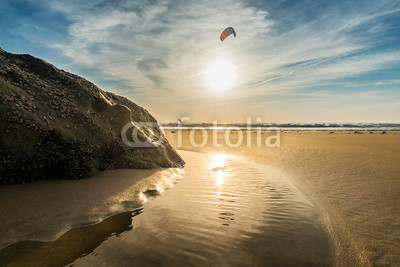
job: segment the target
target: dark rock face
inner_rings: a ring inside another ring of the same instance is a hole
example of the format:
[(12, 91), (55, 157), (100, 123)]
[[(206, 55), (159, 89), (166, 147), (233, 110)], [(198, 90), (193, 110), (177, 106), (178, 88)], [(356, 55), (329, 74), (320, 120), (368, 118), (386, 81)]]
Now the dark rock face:
[[(19, 55), (8, 53), (0, 49), (0, 184), (12, 184), (41, 179), (76, 179), (93, 175), (96, 171), (108, 169), (131, 168), (180, 167), (185, 163), (167, 141), (163, 140), (161, 145), (153, 147), (129, 147), (122, 142), (121, 133), (122, 128), (129, 122), (157, 122), (148, 111), (127, 99), (109, 92), (103, 91), (92, 83), (76, 75), (63, 71), (44, 61), (29, 55)], [(139, 129), (139, 137), (143, 138), (149, 129)], [(156, 127), (153, 131), (158, 138), (163, 136)]]

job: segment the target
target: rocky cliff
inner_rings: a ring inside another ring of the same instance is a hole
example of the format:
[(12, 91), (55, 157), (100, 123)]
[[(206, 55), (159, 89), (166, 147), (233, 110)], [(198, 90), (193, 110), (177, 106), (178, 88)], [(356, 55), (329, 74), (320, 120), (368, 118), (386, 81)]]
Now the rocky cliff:
[[(96, 171), (108, 169), (127, 168), (182, 167), (183, 161), (165, 139), (160, 145), (152, 147), (129, 147), (122, 141), (121, 130), (128, 122), (146, 122), (157, 125), (153, 116), (145, 109), (125, 98), (102, 90), (92, 83), (78, 76), (59, 69), (43, 60), (27, 55), (20, 55), (8, 53), (0, 49), (0, 184), (12, 184), (44, 179), (76, 179), (93, 175)], [(138, 128), (138, 136), (144, 141), (151, 130), (158, 139), (164, 136), (156, 128)]]

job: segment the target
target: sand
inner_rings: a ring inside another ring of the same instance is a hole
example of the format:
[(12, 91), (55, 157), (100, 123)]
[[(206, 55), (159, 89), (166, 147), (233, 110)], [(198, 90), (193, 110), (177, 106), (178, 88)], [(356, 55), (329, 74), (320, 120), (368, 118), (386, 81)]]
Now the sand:
[[(179, 132), (167, 132), (167, 137), (173, 146), (180, 149), (202, 152), (223, 153), (256, 162), (277, 171), (285, 179), (289, 179), (311, 202), (321, 213), (318, 220), (309, 216), (305, 213), (300, 216), (311, 222), (315, 221), (319, 225), (320, 218), (334, 248), (330, 250), (335, 264), (342, 266), (354, 265), (361, 266), (386, 264), (391, 265), (400, 265), (400, 191), (400, 133), (379, 134), (327, 133), (281, 133), (281, 147), (257, 147), (257, 133), (250, 134), (254, 143), (247, 147), (245, 134), (243, 145), (238, 147), (213, 147), (211, 137), (205, 147), (193, 147), (189, 142), (189, 132), (183, 132), (182, 146), (178, 147), (177, 137)], [(140, 205), (140, 193), (152, 188), (158, 188), (159, 181), (165, 181), (165, 175), (157, 171), (122, 170), (102, 173), (98, 177), (76, 181), (47, 181), (0, 188), (0, 225), (2, 236), (2, 246), (24, 240), (38, 240), (17, 243), (0, 251), (6, 263), (18, 258), (28, 263), (30, 259), (41, 259), (45, 265), (43, 250), (58, 256), (63, 255), (63, 260), (51, 263), (62, 264), (73, 261), (77, 257), (90, 252), (88, 257), (98, 255), (90, 253), (106, 247), (108, 241), (119, 243), (114, 237), (115, 233), (125, 235), (128, 241), (135, 245), (135, 232), (131, 230), (131, 213), (122, 213), (93, 226), (74, 228), (101, 221), (111, 215), (130, 210)], [(153, 200), (148, 202), (155, 211), (164, 206), (160, 214), (153, 214), (149, 207), (143, 214), (149, 218), (145, 222), (160, 222), (160, 227), (152, 230), (162, 229), (166, 208), (172, 215), (181, 214), (175, 206), (191, 199), (186, 194), (189, 190), (178, 190), (174, 189), (164, 195), (171, 200), (164, 203), (161, 196), (156, 204)], [(198, 168), (186, 169), (189, 173), (205, 175), (209, 181), (213, 181), (207, 173), (215, 169), (209, 169), (205, 172)], [(196, 156), (188, 159), (188, 166), (202, 160), (208, 156)], [(226, 186), (226, 190), (234, 188), (240, 192), (247, 184)], [(197, 197), (208, 197), (213, 195), (205, 191), (195, 190), (191, 193), (206, 193)], [(218, 142), (223, 144), (225, 132), (217, 135)], [(238, 133), (230, 133), (229, 138), (234, 144)], [(183, 194), (178, 202), (171, 196), (177, 193)], [(141, 220), (142, 215), (133, 217), (133, 225)], [(199, 144), (202, 134), (198, 133), (194, 137)], [(271, 135), (262, 133), (262, 143)], [(210, 218), (209, 223), (218, 223), (219, 218)], [(247, 203), (244, 208), (252, 203), (259, 206), (259, 200)], [(255, 184), (253, 196), (263, 196), (255, 193), (258, 188)], [(182, 179), (182, 186), (191, 179)], [(139, 231), (148, 239), (150, 235)], [(265, 172), (258, 171), (254, 174), (260, 175)], [(170, 217), (180, 221), (182, 217)], [(143, 249), (144, 254), (152, 251)], [(251, 172), (244, 173), (251, 178)], [(207, 200), (202, 203), (214, 204)], [(113, 178), (113, 183), (109, 183), (109, 178)], [(242, 174), (241, 170), (232, 173)], [(270, 206), (267, 197), (265, 204)], [(263, 169), (258, 166), (251, 169)], [(55, 240), (52, 242), (36, 242)], [(188, 212), (193, 210), (190, 205)], [(46, 258), (52, 260), (53, 256)], [(140, 241), (137, 245), (143, 245)]]
[[(182, 146), (178, 146), (178, 132), (167, 131), (166, 135), (168, 139), (175, 148), (203, 152), (218, 152), (238, 156), (273, 167), (292, 179), (298, 188), (305, 192), (313, 202), (323, 212), (325, 219), (325, 224), (335, 247), (334, 252), (337, 265), (364, 265), (383, 264), (400, 265), (400, 133), (365, 133), (361, 134), (349, 133), (336, 133), (297, 132), (281, 133), (281, 147), (257, 147), (256, 141), (257, 133), (252, 134), (253, 145), (247, 147), (245, 134), (243, 145), (236, 147), (228, 147), (224, 145), (218, 149), (212, 145), (211, 131), (208, 132), (209, 136), (207, 144), (203, 147), (193, 147), (189, 141), (189, 132), (182, 132)], [(199, 145), (202, 140), (202, 132), (197, 132), (194, 137)], [(230, 133), (231, 143), (236, 143), (237, 133)], [(224, 133), (219, 133), (217, 138), (223, 145)], [(262, 134), (263, 141), (269, 134)]]
[(130, 211), (140, 207), (146, 201), (143, 192), (166, 188), (174, 181), (181, 178), (182, 170), (178, 168), (160, 169), (149, 170), (125, 169), (119, 170), (111, 170), (100, 173), (94, 177), (80, 180), (63, 180), (41, 181), (18, 185), (0, 186), (0, 249), (17, 242), (30, 240), (35, 241), (51, 241), (56, 239), (72, 228), (99, 223), (106, 218), (119, 213)]
[[(10, 223), (1, 227), (1, 233), (12, 233), (18, 225), (30, 228), (31, 240), (13, 244), (0, 251), (0, 266), (62, 266), (70, 264), (74, 266), (175, 266), (183, 263), (195, 266), (223, 265), (238, 266), (261, 266), (267, 263), (274, 266), (300, 265), (309, 266), (331, 266), (329, 239), (324, 229), (319, 211), (301, 191), (286, 177), (265, 165), (219, 154), (209, 154), (179, 151), (187, 163), (184, 170), (178, 173), (164, 170), (154, 172), (134, 170), (117, 170), (105, 172), (95, 178), (76, 181), (47, 181), (3, 188), (0, 192), (20, 196), (12, 202), (17, 207), (31, 207), (23, 211), (29, 221), (20, 221), (15, 211), (10, 210), (7, 218)], [(83, 226), (74, 228), (53, 239), (50, 229), (61, 226), (60, 220)], [(106, 219), (99, 223), (88, 226), (85, 221), (93, 209), (98, 211), (96, 217)], [(133, 213), (124, 211), (129, 210), (141, 201), (140, 193), (144, 194), (147, 200), (143, 202), (143, 208)], [(37, 227), (48, 232), (42, 234), (42, 239), (49, 242), (38, 242)], [(81, 198), (76, 201), (81, 205), (69, 205), (71, 194)], [(119, 214), (106, 218), (108, 212), (113, 211), (117, 204)], [(43, 220), (37, 226), (38, 215), (47, 209), (50, 215), (42, 214)], [(167, 178), (170, 186), (163, 187), (159, 184)], [(22, 196), (26, 193), (33, 194), (27, 202)], [(83, 188), (94, 189), (86, 194), (82, 193)], [(0, 193), (0, 200), (7, 203), (6, 199)], [(176, 174), (183, 174), (183, 179), (178, 178)]]

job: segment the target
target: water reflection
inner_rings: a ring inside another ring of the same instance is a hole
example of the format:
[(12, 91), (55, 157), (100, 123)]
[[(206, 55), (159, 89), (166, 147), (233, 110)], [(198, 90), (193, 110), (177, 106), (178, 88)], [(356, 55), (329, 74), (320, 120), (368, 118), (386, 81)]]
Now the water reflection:
[(216, 153), (214, 154), (212, 154), (211, 158), (212, 162), (211, 167), (214, 168), (218, 167), (223, 168), (225, 164), (225, 160), (227, 156), (228, 155)]
[(74, 262), (76, 266), (89, 266), (111, 265), (122, 266), (128, 263), (138, 266), (151, 265), (175, 265), (184, 264), (192, 266), (215, 265), (231, 265), (235, 266), (250, 265), (328, 265), (329, 259), (328, 240), (318, 224), (317, 212), (310, 202), (279, 174), (261, 165), (247, 162), (222, 154), (205, 155), (187, 152), (183, 154), (187, 163), (185, 169), (186, 175), (173, 189), (150, 199), (145, 205), (145, 212), (133, 220), (133, 229), (122, 234), (120, 239), (112, 237), (97, 248), (95, 252)]
[(222, 226), (230, 226), (230, 225), (234, 219), (234, 212), (235, 206), (228, 203), (235, 203), (234, 195), (229, 192), (230, 188), (229, 184), (223, 185), (225, 179), (228, 178), (231, 173), (230, 169), (224, 164), (229, 156), (224, 154), (213, 154), (211, 158), (212, 159), (211, 168), (212, 172), (210, 174), (211, 178), (214, 176), (217, 183), (218, 189), (216, 193), (219, 200), (218, 207), (217, 218), (221, 221)]
[(216, 265), (230, 265), (235, 266), (252, 265), (256, 266), (269, 265), (328, 265), (329, 259), (328, 240), (319, 225), (315, 208), (310, 202), (279, 174), (266, 167), (234, 158), (224, 154), (207, 155), (186, 152), (182, 155), (188, 163), (185, 168), (186, 174), (183, 179), (170, 190), (148, 201), (145, 205), (145, 212), (133, 219), (133, 229), (122, 234), (120, 238), (111, 237), (97, 248), (95, 252), (74, 262), (75, 266), (95, 266), (108, 265), (123, 266), (129, 264), (137, 266), (158, 265), (174, 266), (183, 264), (193, 266)]
[(121, 213), (106, 219), (98, 224), (72, 229), (64, 234), (56, 240), (51, 242), (27, 241), (19, 242), (11, 245), (0, 251), (0, 266), (30, 266), (34, 265), (41, 266), (64, 266), (72, 262), (78, 258), (90, 254), (97, 247), (111, 236), (119, 237), (123, 233), (132, 229), (132, 218), (142, 213), (143, 209), (138, 209), (132, 212)]
[[(183, 153), (187, 165), (185, 177), (171, 189), (161, 195), (156, 183), (141, 195), (148, 200), (144, 205), (145, 212), (133, 218), (130, 231), (123, 231), (116, 235), (102, 238), (100, 245), (89, 254), (74, 261), (74, 266), (172, 266), (183, 265), (196, 266), (217, 265), (242, 266), (289, 265), (326, 266), (330, 264), (329, 252), (329, 243), (318, 222), (318, 214), (314, 206), (299, 192), (279, 174), (264, 166), (239, 160), (223, 154), (207, 155), (188, 152)], [(68, 245), (73, 246), (83, 241), (76, 240)], [(86, 235), (87, 240), (91, 240), (92, 236)], [(68, 246), (64, 243), (64, 249), (69, 250)], [(66, 254), (61, 249), (58, 254)], [(57, 253), (51, 257), (58, 258)]]
[(214, 172), (210, 175), (215, 175), (216, 180), (219, 187), (217, 194), (220, 193), (221, 187), (224, 180), (224, 178), (226, 174), (224, 171), (225, 169), (225, 161), (227, 157), (227, 155), (223, 154), (213, 154), (211, 158), (212, 159), (211, 164), (211, 170)]

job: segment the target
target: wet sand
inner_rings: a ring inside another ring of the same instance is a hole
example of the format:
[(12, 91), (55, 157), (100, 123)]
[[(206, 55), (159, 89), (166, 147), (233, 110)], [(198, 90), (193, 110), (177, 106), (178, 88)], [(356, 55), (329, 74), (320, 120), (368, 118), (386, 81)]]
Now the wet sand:
[[(335, 247), (335, 262), (340, 265), (366, 265), (381, 264), (400, 265), (400, 133), (390, 133), (382, 134), (378, 132), (358, 134), (354, 133), (331, 133), (301, 132), (281, 133), (281, 146), (274, 148), (256, 145), (256, 133), (251, 134), (253, 143), (247, 148), (245, 133), (243, 145), (235, 148), (223, 146), (219, 148), (213, 146), (210, 130), (207, 144), (203, 147), (196, 148), (189, 143), (189, 131), (182, 132), (182, 146), (178, 147), (178, 132), (167, 131), (166, 135), (171, 144), (177, 148), (193, 151), (226, 153), (239, 156), (277, 169), (290, 178), (312, 201), (323, 213), (327, 230)], [(194, 137), (197, 144), (202, 142), (202, 132), (197, 132)], [(236, 143), (238, 134), (230, 133), (230, 139), (232, 143)], [(217, 140), (224, 145), (224, 133), (219, 133)], [(263, 133), (262, 142), (270, 135)]]
[(97, 224), (84, 227), (73, 228), (62, 235), (54, 241), (45, 242), (41, 241), (22, 241), (11, 245), (0, 251), (0, 265), (17, 266), (64, 266), (71, 263), (76, 259), (82, 256), (94, 252), (92, 251), (108, 238), (112, 236), (116, 236), (124, 232), (132, 229), (132, 217), (141, 212), (141, 209), (134, 212), (125, 212), (110, 217)]
[(73, 228), (98, 223), (104, 219), (116, 214), (127, 211), (131, 211), (139, 207), (144, 203), (145, 197), (144, 192), (165, 189), (182, 177), (182, 169), (169, 169), (137, 170), (115, 170), (103, 172), (92, 178), (77, 180), (59, 180), (34, 182), (21, 185), (13, 185), (0, 187), (0, 249), (13, 243), (26, 240), (39, 241), (48, 241), (55, 240), (67, 231)]
[(144, 206), (143, 212), (132, 220), (133, 229), (122, 234), (118, 237), (111, 237), (94, 250), (94, 252), (73, 262), (74, 266), (94, 266), (107, 265), (126, 266), (132, 264), (139, 266), (176, 266), (182, 264), (188, 266), (243, 266), (247, 265), (258, 266), (270, 265), (275, 266), (281, 265), (324, 266), (332, 264), (328, 239), (321, 225), (320, 215), (314, 205), (288, 180), (278, 172), (265, 166), (222, 155), (202, 155), (183, 151), (179, 151), (187, 163), (184, 178), (171, 189), (148, 201)]
[[(117, 203), (123, 204), (129, 200), (131, 205), (119, 205), (118, 211), (122, 213), (109, 217), (100, 223), (71, 229), (48, 242), (24, 241), (13, 244), (0, 251), (0, 265), (20, 266), (25, 265), (50, 266), (60, 266), (71, 263), (75, 266), (98, 266), (102, 265), (125, 266), (161, 265), (174, 266), (181, 264), (196, 266), (213, 265), (227, 265), (236, 266), (251, 265), (260, 266), (266, 263), (274, 265), (332, 265), (331, 250), (328, 237), (324, 229), (321, 215), (318, 210), (302, 192), (295, 187), (287, 177), (269, 167), (223, 154), (205, 154), (179, 151), (187, 163), (183, 179), (172, 179), (178, 173), (165, 170), (149, 173), (147, 177), (138, 177), (144, 171), (132, 170), (120, 170), (105, 172), (101, 176), (81, 181), (54, 181), (50, 183), (59, 196), (58, 201), (52, 201), (53, 195), (49, 193), (31, 198), (36, 205), (30, 205), (32, 210), (28, 212), (29, 221), (14, 220), (14, 225), (23, 225), (27, 229), (40, 219), (34, 216), (45, 207), (49, 207), (55, 214), (46, 217), (41, 221), (42, 229), (47, 229), (62, 218), (70, 222), (86, 222), (88, 210), (101, 211), (102, 217), (113, 211)], [(67, 207), (69, 190), (75, 191), (86, 187), (88, 182), (100, 192), (93, 202), (93, 192), (86, 195), (90, 201), (79, 199), (86, 208)], [(1, 188), (3, 192), (12, 191), (14, 195), (21, 195), (48, 186), (46, 182)], [(123, 211), (142, 201), (143, 208), (133, 213)], [(6, 233), (13, 232), (14, 226), (2, 226), (2, 232)], [(111, 185), (109, 190), (104, 182), (113, 178), (116, 185)], [(29, 206), (27, 203), (14, 200), (14, 205)], [(18, 217), (10, 210), (8, 221)], [(69, 215), (56, 213), (61, 208), (67, 210)], [(160, 182), (169, 181), (169, 186), (160, 186)], [(39, 230), (27, 232), (31, 237)], [(51, 231), (47, 233), (47, 239), (52, 236)], [(42, 232), (42, 239), (46, 237)]]
[[(13, 265), (60, 266), (72, 263), (76, 266), (107, 264), (123, 265), (172, 265), (182, 261), (194, 265), (226, 264), (235, 265), (268, 263), (290, 265), (369, 265), (380, 264), (399, 265), (400, 252), (400, 178), (400, 133), (379, 134), (329, 133), (281, 133), (281, 147), (257, 147), (256, 142), (247, 148), (245, 134), (243, 145), (235, 148), (223, 146), (218, 148), (212, 147), (212, 139), (203, 147), (194, 148), (189, 142), (189, 132), (183, 132), (183, 149), (209, 153), (201, 154), (179, 151), (188, 163), (185, 175), (177, 170), (121, 170), (105, 172), (94, 178), (75, 181), (47, 181), (0, 188), (0, 224), (1, 236), (0, 265)], [(177, 147), (177, 133), (167, 132), (168, 140)], [(230, 138), (233, 143), (238, 134), (230, 133)], [(226, 153), (221, 162), (216, 153)], [(223, 144), (224, 134), (219, 134), (218, 140)], [(196, 134), (195, 139), (200, 142), (201, 136)], [(261, 134), (263, 140), (271, 135)], [(252, 140), (256, 140), (254, 132)]]

